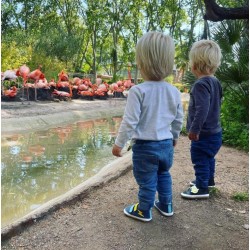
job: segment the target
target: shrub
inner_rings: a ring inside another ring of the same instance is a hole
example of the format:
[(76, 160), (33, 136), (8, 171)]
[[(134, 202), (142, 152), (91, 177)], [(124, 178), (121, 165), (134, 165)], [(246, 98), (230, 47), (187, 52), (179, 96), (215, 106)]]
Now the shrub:
[(227, 145), (231, 146), (248, 151), (249, 149), (249, 125), (245, 120), (247, 115), (248, 118), (248, 107), (242, 105), (235, 101), (232, 102), (230, 98), (229, 99), (230, 95), (226, 95), (223, 102), (222, 107), (221, 121), (223, 130), (223, 143)]

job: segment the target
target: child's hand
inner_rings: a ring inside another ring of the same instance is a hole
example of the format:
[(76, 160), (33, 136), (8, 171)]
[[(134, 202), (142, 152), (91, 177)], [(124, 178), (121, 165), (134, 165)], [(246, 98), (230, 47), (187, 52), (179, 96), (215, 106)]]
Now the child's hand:
[(188, 137), (190, 140), (194, 141), (198, 141), (199, 139), (199, 134), (194, 134), (196, 133), (189, 132)]
[(121, 157), (122, 156), (121, 153), (122, 148), (117, 146), (117, 145), (114, 144), (112, 151), (112, 153), (114, 156)]

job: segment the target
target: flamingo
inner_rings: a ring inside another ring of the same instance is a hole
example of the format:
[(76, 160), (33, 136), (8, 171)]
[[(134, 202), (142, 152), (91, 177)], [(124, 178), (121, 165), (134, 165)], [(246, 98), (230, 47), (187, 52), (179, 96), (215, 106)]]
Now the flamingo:
[(100, 78), (96, 78), (96, 83), (98, 86), (102, 83), (102, 79)]
[(72, 89), (72, 87), (70, 83), (69, 86), (69, 91), (70, 91), (69, 93), (65, 91), (59, 91), (56, 89), (51, 93), (54, 95), (58, 95), (56, 96), (67, 98), (71, 98), (73, 94)]
[(1, 81), (2, 85), (2, 90), (3, 88), (3, 81), (7, 80), (12, 81), (16, 81), (17, 76), (16, 74), (16, 70), (6, 70), (6, 71), (2, 73)]
[(41, 80), (45, 78), (44, 74), (41, 71), (41, 66), (39, 66), (38, 69), (37, 69), (33, 71), (29, 74), (28, 75), (28, 79), (36, 80), (35, 81), (35, 101), (37, 101), (37, 92), (36, 85), (38, 81), (38, 80), (42, 79)]
[[(27, 78), (28, 80), (28, 75), (30, 72), (30, 68), (25, 64), (21, 66), (19, 66), (21, 67), (17, 70), (16, 75), (22, 77), (23, 81), (23, 85), (22, 92), (23, 99), (24, 99), (24, 87), (26, 86)], [(29, 103), (29, 90), (27, 87), (27, 99)], [(23, 105), (23, 100), (22, 102)]]
[(125, 80), (123, 84), (126, 89), (128, 89), (132, 87), (133, 85), (134, 87), (134, 83), (131, 82), (131, 80)]
[(85, 78), (84, 80), (83, 78), (83, 83), (88, 86), (91, 87), (92, 87), (93, 84), (92, 83), (89, 78)]
[(90, 97), (94, 96), (94, 91), (92, 89), (88, 89), (90, 90), (82, 91), (78, 92), (79, 95), (86, 96), (92, 96)]
[(77, 86), (77, 87), (82, 84), (83, 84), (83, 79), (81, 79), (78, 77), (74, 77), (72, 81), (73, 85), (73, 86)]
[(38, 80), (37, 85), (38, 88), (47, 88), (48, 90), (49, 86), (49, 85), (46, 78), (42, 79), (44, 80), (39, 79), (41, 80)]
[(56, 84), (54, 79), (52, 79), (48, 82), (48, 86), (51, 88), (56, 88)]
[(89, 87), (83, 83), (84, 84), (80, 84), (78, 87), (78, 90), (82, 91), (87, 90), (88, 90)]
[(62, 88), (69, 87), (69, 82), (67, 81), (59, 81), (57, 84), (57, 88)]
[(11, 98), (15, 97), (17, 94), (17, 90), (16, 86), (11, 87), (10, 89), (6, 90), (5, 89), (3, 93), (5, 97), (6, 96), (7, 96)]
[(28, 78), (28, 74), (30, 73), (30, 68), (25, 64), (21, 66), (20, 67), (17, 71), (16, 74), (17, 76), (21, 76), (23, 78), (23, 82), (24, 84), (26, 83)]
[(105, 82), (103, 83), (101, 83), (96, 90), (95, 93), (97, 96), (103, 96), (108, 95), (105, 93), (107, 93), (109, 89), (109, 85)]
[(66, 73), (62, 70), (58, 75), (60, 83), (62, 81), (68, 81), (69, 79), (68, 74)]
[(93, 100), (93, 97), (95, 93), (95, 90), (98, 89), (94, 87), (94, 84), (92, 89), (92, 87), (87, 88), (89, 89), (84, 91), (80, 91), (79, 90), (78, 95), (85, 97), (86, 97), (91, 100)]
[(16, 72), (18, 71), (14, 70), (6, 70), (3, 74), (3, 76), (1, 80), (3, 81), (6, 80), (10, 80), (15, 81), (17, 77)]
[(45, 147), (44, 147), (40, 145), (33, 145), (29, 147), (29, 152), (36, 156), (40, 156), (40, 155), (44, 154), (45, 151)]
[(65, 88), (69, 88), (70, 86), (68, 74), (66, 73), (62, 70), (58, 75), (58, 81), (56, 85), (56, 88), (58, 88), (60, 92), (61, 91), (65, 91), (67, 93), (65, 90)]

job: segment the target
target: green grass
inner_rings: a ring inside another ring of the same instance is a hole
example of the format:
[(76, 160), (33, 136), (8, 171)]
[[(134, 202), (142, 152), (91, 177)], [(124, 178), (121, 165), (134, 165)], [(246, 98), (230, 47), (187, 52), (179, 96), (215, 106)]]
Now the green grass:
[(210, 188), (209, 189), (209, 193), (211, 196), (218, 197), (220, 194), (220, 192), (218, 188), (214, 187)]
[(239, 193), (235, 193), (232, 197), (233, 200), (238, 201), (249, 201), (249, 194), (246, 192), (237, 192)]

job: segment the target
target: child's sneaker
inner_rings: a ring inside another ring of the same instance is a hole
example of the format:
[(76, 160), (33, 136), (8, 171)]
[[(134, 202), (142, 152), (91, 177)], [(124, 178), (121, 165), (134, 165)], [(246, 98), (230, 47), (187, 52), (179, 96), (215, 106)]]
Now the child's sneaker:
[(138, 203), (134, 205), (131, 205), (125, 208), (124, 210), (124, 214), (135, 219), (147, 222), (152, 220), (152, 218), (151, 209), (147, 211), (143, 211), (138, 209), (138, 207), (139, 203)]
[[(208, 183), (208, 187), (210, 188), (214, 188), (215, 186), (215, 184), (214, 179), (210, 179)], [(195, 186), (196, 184), (196, 180), (191, 181), (190, 184), (189, 182), (190, 186)]]
[(155, 207), (162, 215), (167, 216), (172, 216), (174, 214), (173, 210), (172, 203), (168, 204), (167, 206), (163, 206), (159, 201), (155, 201), (154, 204)]
[(209, 197), (209, 193), (208, 189), (206, 190), (198, 189), (195, 185), (189, 188), (185, 191), (181, 193), (181, 195), (183, 198), (194, 199), (208, 198)]

